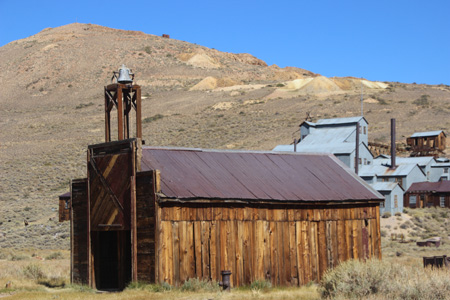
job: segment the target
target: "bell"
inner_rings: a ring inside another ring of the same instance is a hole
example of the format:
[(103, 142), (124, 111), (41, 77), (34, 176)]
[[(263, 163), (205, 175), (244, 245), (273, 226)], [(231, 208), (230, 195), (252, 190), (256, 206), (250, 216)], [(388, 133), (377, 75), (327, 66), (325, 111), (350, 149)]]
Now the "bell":
[(123, 64), (121, 68), (119, 70), (119, 75), (117, 81), (118, 83), (125, 84), (129, 84), (133, 82), (134, 75), (129, 68), (128, 68)]

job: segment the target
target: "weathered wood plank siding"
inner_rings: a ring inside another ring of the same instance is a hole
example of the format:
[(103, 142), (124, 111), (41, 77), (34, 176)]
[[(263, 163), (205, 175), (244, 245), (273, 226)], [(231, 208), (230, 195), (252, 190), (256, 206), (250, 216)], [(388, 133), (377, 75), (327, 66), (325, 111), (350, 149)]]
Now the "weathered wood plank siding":
[(71, 282), (78, 284), (89, 284), (88, 251), (88, 238), (89, 234), (88, 223), (88, 192), (87, 179), (81, 179), (79, 180), (73, 180), (71, 186), (71, 193), (72, 197), (71, 204), (71, 263)]
[(192, 277), (220, 281), (220, 270), (228, 270), (232, 272), (231, 281), (233, 286), (248, 284), (255, 280), (266, 279), (277, 285), (304, 285), (311, 281), (318, 281), (327, 269), (334, 267), (342, 261), (353, 258), (360, 259), (381, 258), (379, 222), (379, 206), (375, 204), (337, 206), (324, 206), (316, 208), (309, 206), (277, 206), (273, 208), (269, 206), (260, 207), (236, 204), (233, 208), (218, 204), (193, 205), (183, 204), (161, 204), (160, 209), (160, 224), (157, 238), (160, 275), (156, 277), (157, 282), (166, 282), (177, 285)]
[(144, 282), (155, 282), (155, 207), (153, 185), (154, 187), (154, 171), (137, 173), (136, 182), (136, 200), (137, 252), (137, 272), (138, 280)]

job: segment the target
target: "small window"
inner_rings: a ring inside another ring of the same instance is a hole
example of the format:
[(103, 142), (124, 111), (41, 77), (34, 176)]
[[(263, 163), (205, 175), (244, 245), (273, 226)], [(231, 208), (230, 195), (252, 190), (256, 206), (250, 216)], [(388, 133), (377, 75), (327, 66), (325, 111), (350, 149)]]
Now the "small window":
[(449, 173), (449, 169), (450, 168), (446, 167), (443, 169), (443, 173)]
[(385, 202), (381, 202), (380, 205), (381, 208), (384, 208), (385, 206)]
[(440, 196), (440, 207), (445, 207), (445, 197), (444, 196)]
[(367, 160), (368, 159), (364, 158), (364, 165), (367, 165)]
[(360, 157), (359, 159), (359, 163), (361, 166), (362, 162), (362, 159)]
[(416, 207), (417, 200), (417, 196), (415, 195), (410, 195), (409, 200), (410, 207)]
[(366, 128), (366, 126), (364, 126), (363, 129), (363, 133), (366, 134), (367, 134), (366, 131), (367, 133)]
[(65, 209), (69, 209), (69, 199), (66, 199), (65, 202)]
[(394, 207), (397, 208), (398, 208), (398, 195), (394, 195)]

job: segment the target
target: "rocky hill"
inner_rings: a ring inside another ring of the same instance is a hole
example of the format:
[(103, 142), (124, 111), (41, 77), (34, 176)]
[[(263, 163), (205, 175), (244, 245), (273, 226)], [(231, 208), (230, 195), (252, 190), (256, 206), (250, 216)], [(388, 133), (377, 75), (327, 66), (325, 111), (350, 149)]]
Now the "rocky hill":
[(57, 223), (57, 196), (69, 190), (69, 179), (85, 177), (86, 145), (104, 141), (103, 87), (110, 83), (112, 72), (123, 64), (134, 70), (136, 83), (142, 86), (143, 104), (143, 135), (147, 145), (176, 146), (209, 148), (270, 150), (278, 144), (292, 142), (298, 135), (298, 125), (309, 112), (313, 119), (360, 115), (361, 85), (364, 93), (364, 114), (369, 123), (369, 136), (372, 141), (389, 142), (389, 118), (397, 118), (397, 142), (402, 142), (415, 131), (442, 130), (450, 131), (450, 87), (388, 82), (374, 82), (357, 78), (328, 78), (300, 68), (271, 66), (250, 54), (227, 53), (182, 41), (131, 31), (117, 30), (90, 24), (77, 23), (55, 28), (48, 28), (33, 36), (10, 43), (0, 48), (0, 127), (0, 246), (8, 247), (68, 248), (68, 223)]

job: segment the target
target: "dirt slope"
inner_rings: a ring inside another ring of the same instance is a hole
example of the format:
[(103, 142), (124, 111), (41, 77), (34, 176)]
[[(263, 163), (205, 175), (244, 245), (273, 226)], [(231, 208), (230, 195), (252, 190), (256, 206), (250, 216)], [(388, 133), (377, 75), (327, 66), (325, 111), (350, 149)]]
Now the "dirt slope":
[[(182, 41), (164, 38), (139, 32), (118, 30), (90, 24), (77, 23), (55, 28), (50, 28), (28, 38), (12, 42), (0, 48), (0, 81), (2, 85), (0, 98), (0, 247), (68, 247), (68, 224), (56, 222), (58, 195), (68, 191), (70, 179), (86, 176), (86, 146), (104, 141), (103, 87), (109, 83), (113, 71), (123, 64), (132, 69), (143, 92), (143, 134), (147, 145), (177, 146), (231, 149), (271, 149), (278, 144), (289, 143), (298, 136), (298, 125), (310, 111), (313, 119), (354, 116), (360, 113), (361, 78), (326, 78), (300, 68), (270, 66), (252, 55), (227, 53)], [(369, 123), (370, 139), (385, 142), (389, 141), (389, 118), (397, 117), (398, 141), (402, 141), (413, 132), (442, 129), (449, 133), (450, 123), (450, 86), (409, 85), (400, 83), (374, 83), (364, 80), (364, 104), (365, 116)], [(29, 225), (25, 227), (24, 220), (28, 220)]]

